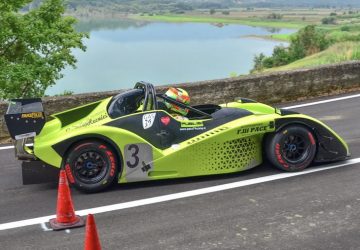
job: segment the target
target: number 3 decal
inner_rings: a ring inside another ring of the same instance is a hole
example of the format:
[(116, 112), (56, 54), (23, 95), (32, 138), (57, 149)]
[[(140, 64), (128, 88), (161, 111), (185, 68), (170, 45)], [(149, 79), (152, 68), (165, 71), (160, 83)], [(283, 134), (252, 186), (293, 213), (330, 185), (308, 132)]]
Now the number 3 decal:
[[(133, 144), (131, 144), (130, 146), (129, 144), (128, 150), (131, 154), (131, 158), (133, 159), (130, 159), (126, 162), (128, 167), (130, 168), (134, 168), (138, 166), (139, 162), (139, 158), (138, 155), (139, 151), (139, 147), (137, 145)], [(132, 162), (133, 160), (133, 164)]]
[(124, 157), (125, 173), (125, 178), (127, 182), (137, 181), (150, 180), (149, 174), (153, 169), (153, 160), (152, 147), (148, 144), (144, 143), (140, 143), (136, 144), (134, 143), (125, 145), (124, 150)]

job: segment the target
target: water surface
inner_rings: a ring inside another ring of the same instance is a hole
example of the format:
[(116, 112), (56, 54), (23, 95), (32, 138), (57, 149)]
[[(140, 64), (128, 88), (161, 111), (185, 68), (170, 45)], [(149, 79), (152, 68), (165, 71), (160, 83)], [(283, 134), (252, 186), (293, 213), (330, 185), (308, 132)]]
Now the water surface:
[(261, 39), (249, 36), (267, 35), (273, 33), (294, 33), (292, 29), (272, 29), (232, 24), (220, 27), (215, 25), (202, 23), (149, 23), (125, 21), (120, 20), (100, 23), (94, 22), (80, 23), (79, 29), (90, 32), (90, 39), (86, 40), (87, 52), (77, 50), (73, 52), (78, 60), (77, 69), (68, 68), (63, 71), (64, 78), (59, 80), (56, 85), (47, 90), (47, 94), (52, 95), (68, 90), (78, 93), (91, 92), (130, 88), (138, 81), (147, 81), (157, 85), (223, 78), (228, 77), (234, 72), (238, 74), (247, 74), (253, 66), (254, 55), (261, 53), (270, 55), (275, 46), (281, 44), (280, 42)]

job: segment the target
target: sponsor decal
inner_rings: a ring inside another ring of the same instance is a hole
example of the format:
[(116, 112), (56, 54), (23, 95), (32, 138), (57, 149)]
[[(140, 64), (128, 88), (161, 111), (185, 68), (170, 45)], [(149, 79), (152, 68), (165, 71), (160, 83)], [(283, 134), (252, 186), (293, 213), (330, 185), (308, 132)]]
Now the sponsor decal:
[(275, 128), (275, 124), (274, 121), (270, 121), (269, 123), (269, 127), (270, 129), (274, 129)]
[(143, 160), (142, 163), (143, 167), (140, 169), (144, 172), (148, 172), (151, 168), (151, 165), (149, 164), (145, 164), (145, 163)]
[(114, 176), (116, 168), (115, 158), (111, 151), (107, 150), (106, 153), (107, 154), (111, 164), (110, 175), (112, 177)]
[(315, 140), (312, 134), (313, 133), (308, 132), (308, 135), (310, 139), (312, 145), (315, 145)]
[(180, 131), (195, 131), (206, 130), (206, 127), (189, 127), (185, 128), (180, 128)]
[(237, 130), (237, 134), (245, 134), (256, 133), (263, 132), (267, 131), (268, 128), (273, 128), (271, 122), (269, 125), (259, 124), (249, 126), (241, 127), (241, 128)]
[(199, 121), (181, 121), (181, 126), (182, 128), (197, 127), (204, 127), (203, 122)]
[(18, 135), (15, 136), (15, 139), (18, 140), (27, 138), (34, 137), (36, 136), (36, 132), (31, 132), (27, 133)]
[(282, 157), (280, 150), (281, 147), (279, 143), (277, 143), (275, 147), (275, 154), (279, 163), (285, 168), (289, 168), (289, 165), (285, 163), (285, 162)]
[(93, 118), (88, 119), (85, 121), (78, 124), (73, 125), (65, 130), (68, 132), (74, 129), (76, 129), (93, 125), (94, 124), (100, 122), (100, 121), (105, 119), (109, 117), (108, 116), (107, 113), (102, 113), (100, 116)]
[(151, 113), (149, 114), (144, 114), (142, 120), (143, 128), (146, 129), (151, 128), (154, 122), (156, 115), (156, 113)]
[(42, 112), (33, 112), (31, 113), (27, 113), (21, 114), (21, 118), (25, 119), (28, 118), (37, 119), (42, 118), (43, 120), (44, 116)]
[(166, 117), (161, 117), (161, 118), (162, 125), (163, 123), (166, 127), (170, 122), (171, 120), (169, 116), (164, 116)]
[(175, 144), (171, 145), (171, 148), (175, 150), (179, 149), (180, 147), (180, 145), (178, 144)]

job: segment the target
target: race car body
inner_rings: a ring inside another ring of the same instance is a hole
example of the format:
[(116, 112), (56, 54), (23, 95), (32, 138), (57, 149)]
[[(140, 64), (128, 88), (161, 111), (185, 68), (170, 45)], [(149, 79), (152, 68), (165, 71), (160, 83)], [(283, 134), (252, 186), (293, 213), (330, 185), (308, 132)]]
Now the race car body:
[[(7, 125), (12, 136), (18, 142), (16, 147), (19, 159), (30, 161), (40, 161), (56, 169), (65, 168), (70, 183), (82, 190), (93, 192), (107, 188), (114, 180), (120, 183), (238, 172), (260, 165), (266, 158), (276, 167), (286, 171), (300, 171), (315, 162), (327, 162), (343, 160), (350, 156), (349, 149), (344, 140), (325, 124), (311, 117), (291, 111), (277, 109), (242, 97), (234, 102), (218, 105), (209, 104), (194, 106), (185, 105), (160, 94), (156, 94), (154, 87), (150, 83), (139, 82), (133, 89), (113, 97), (53, 115), (51, 120), (45, 122), (40, 100), (12, 100), (6, 116)], [(178, 120), (164, 108), (164, 100), (189, 109), (187, 119)], [(33, 146), (26, 146), (29, 137), (33, 137)]]

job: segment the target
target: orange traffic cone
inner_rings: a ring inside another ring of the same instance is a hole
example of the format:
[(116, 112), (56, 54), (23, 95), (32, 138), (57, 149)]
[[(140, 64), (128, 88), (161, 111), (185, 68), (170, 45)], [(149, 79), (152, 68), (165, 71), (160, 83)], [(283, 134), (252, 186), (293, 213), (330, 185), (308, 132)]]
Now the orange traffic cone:
[(57, 205), (57, 209), (56, 218), (50, 219), (49, 223), (51, 228), (54, 230), (60, 230), (84, 226), (84, 220), (79, 216), (75, 215), (75, 213), (72, 200), (69, 186), (65, 170), (61, 170), (60, 172), (58, 190)]
[(99, 239), (95, 222), (94, 217), (91, 213), (87, 217), (86, 226), (85, 243), (84, 250), (101, 250), (101, 247)]

